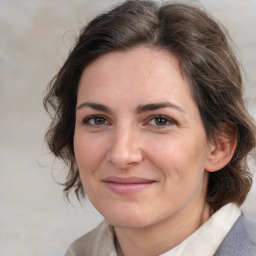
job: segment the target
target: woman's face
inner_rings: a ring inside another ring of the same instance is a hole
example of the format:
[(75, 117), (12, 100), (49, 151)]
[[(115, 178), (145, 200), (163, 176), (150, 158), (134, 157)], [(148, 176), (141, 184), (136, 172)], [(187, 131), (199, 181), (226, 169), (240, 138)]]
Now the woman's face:
[(121, 227), (138, 228), (145, 227), (174, 219), (185, 218), (197, 209), (204, 205), (208, 180), (207, 165), (210, 153), (210, 149), (197, 105), (191, 95), (188, 83), (181, 73), (178, 59), (166, 51), (140, 46), (127, 51), (117, 51), (104, 55), (85, 68), (80, 81), (77, 100), (76, 121), (74, 139), (75, 156), (78, 164), (82, 183), (87, 195), (94, 206), (112, 225)]

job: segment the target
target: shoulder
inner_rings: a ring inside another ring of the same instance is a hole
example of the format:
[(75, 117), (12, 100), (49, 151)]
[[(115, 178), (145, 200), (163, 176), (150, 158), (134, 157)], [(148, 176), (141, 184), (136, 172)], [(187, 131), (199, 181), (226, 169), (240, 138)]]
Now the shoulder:
[(84, 256), (99, 255), (106, 256), (115, 256), (116, 254), (114, 243), (114, 234), (113, 229), (108, 222), (104, 220), (95, 228), (86, 234), (74, 241), (68, 248), (65, 256)]
[(235, 223), (221, 244), (215, 255), (216, 256), (232, 255), (233, 256), (255, 256), (256, 254), (256, 224), (248, 220), (242, 215), (241, 215)]

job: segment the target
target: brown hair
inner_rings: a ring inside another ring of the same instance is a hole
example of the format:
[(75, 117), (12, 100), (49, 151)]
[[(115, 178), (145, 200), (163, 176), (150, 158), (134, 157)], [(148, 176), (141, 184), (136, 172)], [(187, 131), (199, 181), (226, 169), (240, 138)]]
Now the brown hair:
[(250, 189), (252, 181), (247, 165), (246, 157), (251, 150), (255, 148), (255, 124), (245, 109), (243, 98), (243, 90), (242, 79), (239, 64), (229, 43), (229, 37), (225, 29), (212, 18), (201, 8), (179, 3), (171, 3), (160, 6), (151, 1), (130, 0), (123, 3), (112, 10), (97, 17), (88, 24), (82, 31), (62, 68), (49, 84), (49, 90), (44, 99), (44, 105), (46, 109), (52, 116), (52, 122), (46, 135), (46, 140), (52, 153), (63, 160), (70, 168), (64, 185), (66, 194), (73, 188), (78, 198), (85, 197), (74, 155), (73, 140), (74, 133), (76, 100), (79, 80), (83, 70), (87, 66), (100, 56), (109, 52), (117, 50), (126, 50), (141, 44), (167, 50), (179, 58), (182, 70), (191, 83), (192, 93), (198, 105), (203, 122), (208, 138), (213, 138), (223, 131), (224, 124), (235, 127), (237, 136), (237, 147), (231, 161), (222, 169), (216, 172), (210, 173), (207, 196), (207, 201), (215, 211), (230, 201), (241, 205)]

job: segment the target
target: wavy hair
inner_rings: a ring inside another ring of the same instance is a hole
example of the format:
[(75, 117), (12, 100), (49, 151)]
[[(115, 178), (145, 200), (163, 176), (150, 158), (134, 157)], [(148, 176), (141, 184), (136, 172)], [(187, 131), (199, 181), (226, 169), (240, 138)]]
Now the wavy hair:
[(161, 6), (152, 1), (129, 0), (111, 10), (98, 16), (82, 29), (80, 35), (63, 66), (49, 84), (47, 93), (44, 99), (44, 106), (51, 116), (52, 120), (45, 137), (50, 149), (55, 156), (62, 159), (69, 167), (64, 190), (68, 196), (70, 190), (74, 189), (78, 199), (85, 196), (74, 154), (73, 142), (75, 122), (75, 112), (78, 86), (81, 75), (85, 67), (104, 54), (118, 50), (126, 51), (138, 45), (144, 45), (166, 50), (175, 55), (180, 61), (182, 71), (190, 81), (192, 94), (197, 103), (207, 136), (213, 138), (223, 131), (224, 124), (230, 125), (236, 129), (237, 145), (233, 158), (225, 167), (218, 171), (209, 174), (207, 201), (213, 209), (217, 210), (226, 203), (233, 202), (240, 206), (244, 201), (251, 186), (252, 180), (247, 164), (247, 154), (255, 148), (255, 124), (245, 108), (243, 98), (243, 83), (239, 63), (231, 47), (229, 36), (225, 28), (221, 25), (202, 8), (180, 3), (168, 3)]

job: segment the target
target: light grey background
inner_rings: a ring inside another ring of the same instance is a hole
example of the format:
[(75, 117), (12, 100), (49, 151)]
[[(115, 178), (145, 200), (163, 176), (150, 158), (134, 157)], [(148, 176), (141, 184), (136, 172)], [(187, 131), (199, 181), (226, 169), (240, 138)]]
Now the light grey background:
[[(102, 10), (121, 1), (99, 0), (75, 0), (71, 1), (63, 0), (0, 0), (0, 112), (1, 116), (0, 139), (0, 256), (26, 256), (51, 256), (64, 255), (67, 246), (75, 239), (89, 230), (97, 224), (101, 218), (88, 202), (82, 207), (73, 199), (73, 206), (63, 199), (60, 185), (56, 184), (53, 178), (59, 180), (63, 177), (62, 164), (57, 162), (53, 165), (53, 160), (44, 143), (43, 138), (49, 119), (42, 106), (42, 100), (47, 84), (62, 64), (81, 27)], [(251, 113), (256, 117), (256, 35), (255, 31), (256, 23), (256, 0), (201, 0), (205, 7), (227, 27), (237, 46), (237, 53), (245, 68), (246, 94)], [(256, 190), (254, 186), (243, 209), (248, 217), (256, 221)]]

